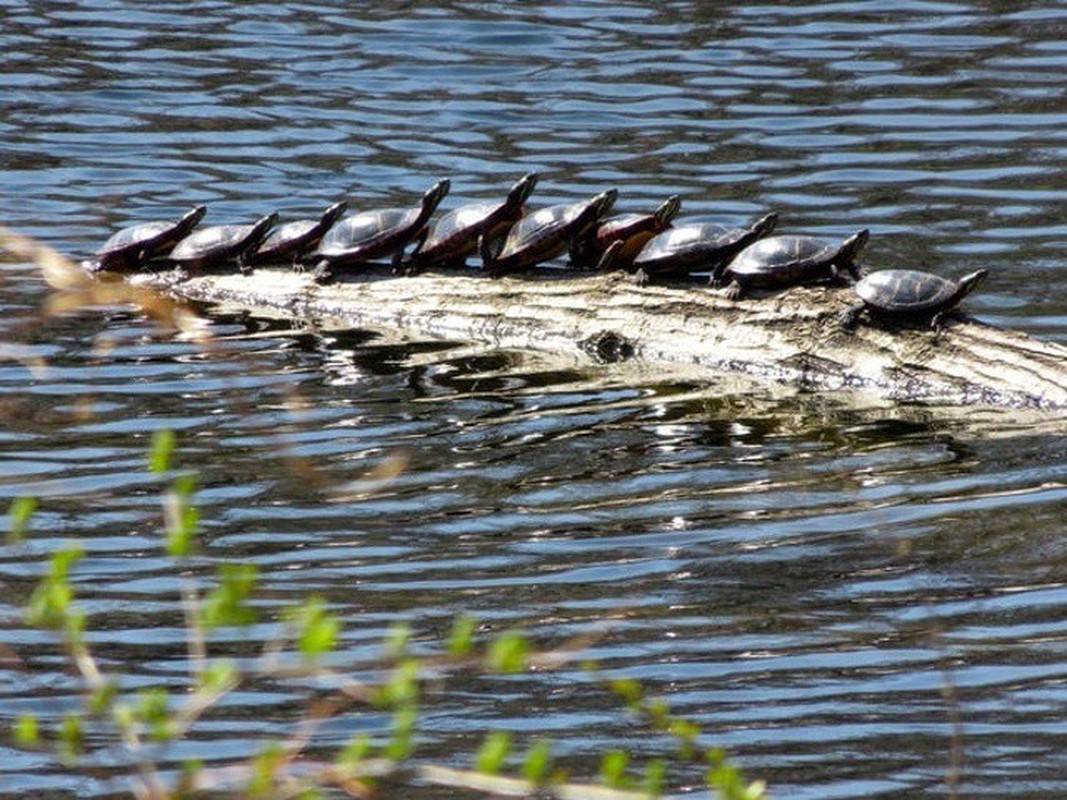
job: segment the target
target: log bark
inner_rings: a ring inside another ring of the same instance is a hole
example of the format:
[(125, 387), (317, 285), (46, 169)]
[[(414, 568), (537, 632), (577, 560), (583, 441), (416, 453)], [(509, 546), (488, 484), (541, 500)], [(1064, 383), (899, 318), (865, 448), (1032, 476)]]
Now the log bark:
[(541, 269), (532, 275), (494, 280), (473, 271), (397, 278), (375, 270), (320, 287), (305, 275), (282, 269), (257, 269), (251, 277), (237, 274), (203, 275), (186, 279), (173, 273), (139, 276), (134, 280), (164, 287), (184, 298), (263, 310), (303, 319), (333, 318), (347, 324), (399, 328), (443, 338), (483, 341), (497, 346), (574, 353), (602, 361), (680, 362), (718, 371), (738, 372), (813, 388), (863, 388), (895, 400), (1058, 410), (1067, 407), (1067, 348), (964, 317), (950, 318), (941, 334), (919, 327), (861, 324), (851, 333), (840, 326), (837, 315), (855, 301), (848, 288), (801, 287), (734, 302), (704, 286), (637, 286), (623, 273), (592, 275)]

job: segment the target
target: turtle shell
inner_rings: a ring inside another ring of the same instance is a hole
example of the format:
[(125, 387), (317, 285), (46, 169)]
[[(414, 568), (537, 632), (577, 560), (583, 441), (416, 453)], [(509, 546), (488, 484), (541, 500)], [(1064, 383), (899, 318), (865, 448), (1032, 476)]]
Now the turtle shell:
[(330, 206), (319, 219), (308, 219), (291, 222), (273, 229), (251, 257), (250, 261), (256, 264), (273, 263), (289, 261), (295, 264), (303, 255), (316, 247), (326, 233), (344, 213), (347, 208), (347, 202), (341, 201)]
[(953, 301), (959, 290), (959, 285), (955, 282), (930, 273), (914, 270), (884, 270), (869, 274), (859, 281), (854, 288), (857, 295), (869, 306), (884, 312), (906, 314), (932, 312), (942, 309)]
[(866, 243), (868, 236), (867, 231), (862, 231), (842, 242), (832, 242), (801, 235), (782, 235), (763, 238), (747, 246), (727, 265), (726, 272), (742, 287), (779, 287), (835, 278), (839, 267), (850, 272), (857, 278), (854, 258)]
[(712, 269), (731, 256), (748, 241), (749, 229), (725, 227), (714, 223), (696, 223), (673, 227), (650, 239), (632, 262), (647, 275), (679, 275), (697, 271)]
[(536, 186), (538, 175), (530, 172), (514, 184), (505, 199), (500, 202), (483, 202), (464, 205), (444, 215), (429, 227), (425, 238), (412, 255), (412, 260), (421, 264), (449, 262), (461, 262), (477, 250), (479, 237), (484, 236), (496, 238), (504, 234), (522, 215), (523, 206)]
[(562, 204), (543, 208), (525, 216), (511, 228), (500, 250), (486, 262), (487, 267), (498, 273), (523, 269), (555, 258), (566, 252), (573, 239), (580, 235), (614, 204), (618, 194), (616, 189), (610, 189), (594, 197), (570, 204)]
[(277, 220), (277, 213), (272, 213), (253, 224), (212, 226), (198, 230), (183, 239), (170, 254), (170, 259), (182, 266), (205, 268), (221, 265), (234, 260), (243, 270), (245, 257), (257, 248)]
[(100, 269), (135, 269), (142, 266), (153, 257), (166, 255), (177, 243), (188, 235), (203, 218), (206, 213), (206, 207), (202, 205), (194, 208), (177, 221), (161, 221), (144, 223), (125, 228), (113, 234), (96, 253)]
[(672, 221), (680, 209), (681, 201), (676, 194), (666, 200), (653, 214), (626, 214), (600, 222), (592, 234), (574, 240), (570, 254), (572, 263), (579, 266), (589, 266), (597, 263), (611, 245), (618, 240), (624, 245), (617, 250), (612, 262), (616, 268), (628, 268), (649, 240), (671, 227)]
[(319, 244), (317, 255), (329, 265), (336, 266), (364, 263), (389, 256), (399, 257), (405, 246), (418, 235), (439, 203), (446, 196), (451, 183), (445, 178), (425, 193), (420, 206), (411, 208), (391, 208), (364, 212), (345, 218), (332, 227)]

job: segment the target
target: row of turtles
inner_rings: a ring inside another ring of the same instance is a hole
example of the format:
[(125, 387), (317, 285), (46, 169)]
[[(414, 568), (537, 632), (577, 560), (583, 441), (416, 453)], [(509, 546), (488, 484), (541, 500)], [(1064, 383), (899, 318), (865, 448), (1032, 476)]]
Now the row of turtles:
[(493, 277), (520, 272), (568, 253), (572, 267), (598, 270), (627, 269), (639, 283), (709, 271), (712, 285), (725, 287), (725, 295), (737, 299), (753, 288), (770, 289), (817, 282), (852, 283), (859, 301), (842, 315), (842, 323), (851, 328), (864, 311), (883, 317), (920, 319), (940, 328), (942, 318), (982, 281), (986, 271), (978, 271), (955, 281), (916, 270), (887, 270), (866, 274), (856, 263), (870, 236), (865, 229), (838, 243), (801, 235), (772, 235), (778, 216), (771, 212), (747, 227), (726, 227), (711, 223), (673, 224), (682, 204), (678, 196), (670, 196), (652, 213), (609, 217), (619, 193), (613, 188), (578, 202), (551, 206), (523, 213), (539, 177), (531, 172), (515, 182), (503, 201), (465, 205), (430, 221), (451, 185), (443, 179), (426, 191), (417, 206), (363, 212), (345, 217), (346, 202), (333, 203), (318, 219), (301, 220), (277, 226), (278, 214), (270, 214), (251, 224), (197, 227), (207, 210), (199, 205), (177, 221), (144, 223), (116, 232), (98, 252), (94, 267), (110, 270), (136, 270), (157, 259), (193, 271), (234, 264), (244, 273), (266, 264), (288, 264), (301, 271), (310, 265), (318, 283), (371, 262), (390, 259), (395, 273), (411, 274), (428, 267), (460, 267), (477, 252), (487, 273)]

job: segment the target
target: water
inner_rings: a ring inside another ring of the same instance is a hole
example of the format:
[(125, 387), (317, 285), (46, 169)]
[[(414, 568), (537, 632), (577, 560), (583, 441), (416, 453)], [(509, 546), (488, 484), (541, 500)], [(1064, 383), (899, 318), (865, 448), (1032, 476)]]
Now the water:
[[(1, 271), (0, 498), (41, 497), (34, 536), (1, 556), (0, 731), (26, 711), (53, 725), (76, 703), (77, 690), (51, 640), (25, 627), (18, 614), (50, 552), (73, 539), (87, 550), (73, 580), (90, 616), (90, 643), (126, 687), (181, 686), (186, 663), (178, 577), (160, 551), (158, 490), (143, 460), (153, 430), (179, 431), (181, 464), (201, 473), (202, 549), (190, 573), (207, 585), (218, 562), (238, 560), (259, 566), (264, 617), (312, 591), (326, 596), (347, 627), (335, 663), (370, 669), (389, 625), (407, 620), (421, 649), (432, 649), (457, 613), (474, 612), (489, 629), (524, 626), (543, 647), (596, 631), (592, 653), (613, 676), (635, 677), (705, 728), (701, 743), (722, 745), (781, 799), (945, 797), (953, 746), (962, 746), (964, 797), (1051, 797), (1067, 793), (1064, 588), (1067, 446), (1064, 419), (870, 405), (846, 395), (798, 395), (777, 386), (637, 365), (602, 365), (391, 331), (336, 331), (231, 313), (215, 315), (210, 328), (223, 344), (208, 352), (119, 309), (41, 320), (44, 284), (32, 266), (7, 262)], [(683, 195), (683, 217), (739, 222), (776, 207), (786, 229), (838, 236), (869, 226), (871, 266), (924, 266), (951, 275), (986, 267), (992, 275), (967, 306), (978, 318), (1067, 343), (1064, 247), (1066, 8), (1058, 2), (861, 2), (484, 4), (233, 3), (221, 0), (169, 8), (126, 2), (23, 2), (0, 6), (0, 220), (76, 255), (93, 250), (116, 227), (208, 204), (213, 222), (312, 214), (342, 195), (358, 208), (407, 203), (442, 175), (454, 178), (452, 203), (495, 195), (529, 169), (542, 173), (535, 203), (572, 199), (617, 184), (622, 212), (650, 208), (671, 192)], [(420, 759), (461, 766), (486, 728), (549, 736), (573, 773), (590, 775), (594, 755), (616, 746), (658, 756), (664, 742), (647, 735), (574, 666), (517, 680), (460, 676), (428, 701)], [(266, 679), (246, 686), (164, 763), (194, 755), (215, 766), (252, 751), (299, 715), (299, 686)], [(5, 795), (93, 797), (123, 792), (129, 757), (98, 746), (88, 764), (72, 768), (2, 738), (0, 787)], [(383, 716), (362, 711), (327, 725), (319, 742), (327, 751), (359, 731), (386, 734)], [(276, 632), (269, 624), (220, 638), (227, 654), (251, 655)], [(394, 458), (405, 468), (385, 486), (349, 485)], [(673, 789), (700, 784), (696, 769), (674, 775)]]

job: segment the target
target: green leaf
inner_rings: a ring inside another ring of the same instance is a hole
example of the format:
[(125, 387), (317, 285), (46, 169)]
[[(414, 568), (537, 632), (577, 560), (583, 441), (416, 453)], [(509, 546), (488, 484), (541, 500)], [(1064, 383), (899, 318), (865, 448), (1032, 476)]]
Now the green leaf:
[(510, 630), (504, 632), (490, 643), (487, 655), (487, 660), (489, 668), (494, 671), (504, 673), (517, 673), (522, 671), (525, 667), (530, 648), (526, 639), (520, 631)]
[(403, 656), (406, 650), (412, 636), (412, 631), (409, 625), (403, 622), (396, 622), (391, 627), (385, 645), (387, 656), (398, 659)]
[(636, 679), (613, 679), (608, 681), (608, 688), (613, 694), (632, 708), (641, 702), (643, 695), (643, 690), (641, 685)]
[(118, 692), (118, 686), (114, 680), (107, 680), (104, 684), (100, 686), (89, 695), (88, 705), (90, 712), (95, 715), (100, 715), (112, 704)]
[(14, 728), (14, 739), (19, 746), (26, 747), (33, 747), (39, 744), (40, 740), (39, 725), (36, 716), (26, 714), (19, 717), (16, 722)]
[(600, 767), (600, 776), (604, 784), (612, 788), (621, 789), (625, 788), (630, 783), (626, 773), (630, 758), (626, 752), (619, 750), (612, 750), (603, 756)]
[(70, 713), (65, 716), (60, 726), (59, 734), (60, 756), (66, 760), (71, 760), (83, 753), (84, 743), (84, 735), (81, 718), (77, 713)]
[(73, 598), (73, 590), (69, 583), (69, 572), (73, 564), (85, 553), (80, 547), (69, 547), (54, 553), (51, 559), (49, 572), (34, 589), (26, 609), (27, 620), (33, 626), (65, 631), (73, 638), (79, 638), (84, 625), (84, 616), (72, 608)]
[(552, 769), (551, 741), (541, 739), (533, 743), (529, 749), (523, 763), (523, 774), (527, 781), (537, 786), (542, 786), (549, 782)]
[(177, 437), (173, 430), (157, 430), (152, 434), (151, 447), (149, 457), (149, 469), (156, 474), (166, 473), (170, 469), (173, 454), (176, 448)]
[(397, 709), (393, 714), (392, 723), (392, 738), (385, 748), (384, 755), (388, 758), (398, 762), (402, 761), (409, 757), (413, 751), (413, 736), (418, 718), (418, 708), (412, 704)]
[(314, 596), (309, 598), (288, 613), (290, 623), (297, 628), (297, 646), (306, 660), (313, 661), (335, 649), (340, 628), (340, 620), (335, 616), (327, 612), (325, 601), (320, 597)]
[(352, 771), (356, 770), (362, 761), (371, 754), (373, 747), (372, 741), (368, 734), (362, 733), (353, 737), (340, 752), (335, 760), (338, 767)]
[(511, 736), (506, 732), (500, 730), (489, 733), (479, 749), (475, 759), (475, 768), (481, 773), (491, 775), (499, 774), (502, 769), (511, 749)]
[(649, 797), (655, 798), (662, 795), (666, 777), (667, 765), (663, 759), (652, 759), (647, 763), (642, 783), (643, 792)]
[(419, 677), (421, 669), (421, 664), (417, 659), (409, 658), (400, 662), (394, 670), (388, 682), (381, 686), (376, 699), (381, 706), (391, 707), (411, 706), (418, 704), (419, 692)]
[(472, 615), (464, 614), (454, 620), (447, 642), (448, 653), (453, 656), (460, 657), (469, 655), (473, 648), (473, 638), (477, 628), (477, 621)]
[(38, 501), (36, 497), (15, 497), (9, 508), (9, 520), (10, 528), (8, 536), (9, 542), (14, 543), (21, 541), (25, 536), (30, 522), (38, 507)]
[(239, 671), (234, 661), (226, 659), (211, 661), (199, 675), (199, 683), (198, 690), (208, 694), (219, 694), (226, 691), (236, 685), (239, 680)]
[(147, 727), (151, 738), (155, 741), (160, 742), (168, 741), (174, 737), (177, 729), (176, 723), (171, 719), (169, 711), (169, 696), (166, 690), (159, 688), (141, 690), (138, 694), (138, 703), (135, 710), (135, 715), (138, 720)]
[(276, 783), (279, 770), (285, 763), (285, 753), (281, 744), (274, 741), (266, 743), (261, 751), (252, 761), (252, 772), (246, 788), (249, 796), (254, 797), (269, 797), (273, 795), (272, 790)]
[(248, 600), (255, 588), (257, 577), (257, 568), (252, 564), (223, 564), (220, 568), (220, 584), (206, 596), (202, 608), (202, 619), (205, 629), (210, 630), (224, 626), (242, 626), (249, 625), (256, 621), (257, 615), (254, 609), (248, 605)]

